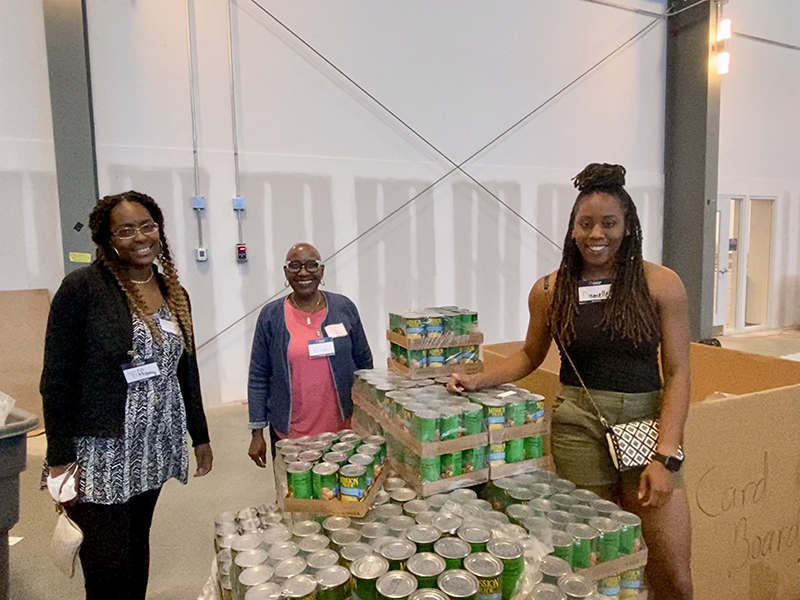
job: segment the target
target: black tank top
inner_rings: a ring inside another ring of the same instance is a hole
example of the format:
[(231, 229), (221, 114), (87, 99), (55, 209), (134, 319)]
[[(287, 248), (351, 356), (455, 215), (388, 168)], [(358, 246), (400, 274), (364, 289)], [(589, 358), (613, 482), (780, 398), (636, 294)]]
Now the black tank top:
[[(580, 305), (575, 320), (575, 338), (567, 350), (586, 386), (590, 389), (627, 393), (641, 393), (654, 391), (662, 388), (658, 360), (659, 339), (642, 343), (637, 347), (632, 341), (600, 326), (602, 320), (606, 302), (602, 301)], [(561, 358), (560, 380), (563, 384), (580, 387), (580, 382), (559, 343)]]

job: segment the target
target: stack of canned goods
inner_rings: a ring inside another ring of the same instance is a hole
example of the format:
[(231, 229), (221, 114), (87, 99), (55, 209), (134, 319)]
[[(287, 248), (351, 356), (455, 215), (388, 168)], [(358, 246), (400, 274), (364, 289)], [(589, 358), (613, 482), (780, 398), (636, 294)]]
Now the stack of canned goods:
[[(410, 433), (421, 443), (445, 441), (489, 431), (545, 421), (544, 397), (508, 384), (496, 389), (456, 396), (449, 394), (444, 386), (432, 380), (413, 382), (416, 387), (408, 387), (408, 380), (398, 380), (395, 374), (372, 370), (356, 371), (356, 388), (377, 407), (384, 411), (390, 420)], [(539, 458), (544, 455), (544, 435), (535, 435), (492, 444), (476, 443), (475, 447), (453, 453), (424, 458), (412, 466), (419, 468), (422, 482), (428, 482), (481, 470), (487, 467)]]
[(325, 500), (360, 501), (379, 474), (386, 460), (386, 443), (382, 436), (374, 435), (363, 438), (351, 430), (344, 430), (337, 433), (323, 433), (315, 437), (307, 436), (295, 439), (285, 439), (277, 442), (276, 448), (286, 464), (287, 485), (288, 497)]
[[(553, 547), (552, 558), (558, 559), (571, 570), (581, 570), (634, 553), (642, 548), (641, 520), (637, 515), (623, 511), (614, 503), (601, 499), (589, 490), (575, 489), (575, 485), (546, 471), (538, 471), (515, 477), (493, 481), (485, 490), (485, 495), (497, 509), (504, 510), (511, 522), (525, 527), (530, 534)], [(622, 599), (634, 597), (639, 593), (642, 577), (642, 569), (633, 569), (598, 581), (598, 589), (603, 596)], [(553, 583), (563, 573), (555, 572), (551, 578)]]
[(478, 316), (476, 312), (452, 307), (440, 307), (398, 314), (389, 313), (389, 327), (391, 331), (403, 336), (410, 341), (425, 340), (421, 344), (424, 348), (410, 349), (392, 342), (390, 348), (391, 356), (397, 363), (410, 368), (440, 367), (445, 366), (480, 362), (480, 345), (457, 345), (461, 336), (468, 336), (478, 332)]

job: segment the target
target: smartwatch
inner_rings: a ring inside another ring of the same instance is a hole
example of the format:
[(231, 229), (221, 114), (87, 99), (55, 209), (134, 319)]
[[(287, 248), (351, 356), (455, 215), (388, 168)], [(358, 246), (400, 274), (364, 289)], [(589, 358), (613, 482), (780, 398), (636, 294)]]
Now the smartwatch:
[(672, 472), (676, 472), (680, 470), (683, 460), (677, 457), (678, 456), (664, 455), (657, 452), (653, 454), (652, 459), (657, 461), (663, 464), (666, 468), (668, 470)]

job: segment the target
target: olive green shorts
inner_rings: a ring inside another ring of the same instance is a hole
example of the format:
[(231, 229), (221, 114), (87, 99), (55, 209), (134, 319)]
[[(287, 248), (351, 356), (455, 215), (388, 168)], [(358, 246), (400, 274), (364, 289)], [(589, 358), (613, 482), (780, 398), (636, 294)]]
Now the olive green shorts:
[[(633, 469), (621, 472), (615, 468), (610, 456), (605, 431), (598, 418), (586, 393), (582, 388), (562, 385), (553, 405), (552, 416), (552, 453), (558, 475), (573, 482), (580, 487), (637, 487), (642, 469)], [(659, 419), (662, 391), (632, 394), (590, 390), (591, 396), (597, 406), (610, 425), (644, 419)], [(674, 476), (674, 487), (679, 490), (684, 488), (682, 470)]]

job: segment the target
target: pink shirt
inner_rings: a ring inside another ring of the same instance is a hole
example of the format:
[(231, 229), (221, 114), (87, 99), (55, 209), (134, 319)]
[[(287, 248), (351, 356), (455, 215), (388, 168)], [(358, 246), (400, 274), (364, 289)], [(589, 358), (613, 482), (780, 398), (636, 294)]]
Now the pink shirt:
[[(322, 324), (327, 314), (327, 307), (310, 314), (295, 308), (288, 300), (283, 303), (285, 320), (290, 336), (288, 359), (291, 376), (291, 414), (289, 435), (284, 437), (294, 438), (326, 432), (335, 432), (346, 427), (339, 403), (332, 371), (327, 357), (310, 358), (309, 354), (308, 341), (321, 337)], [(310, 325), (306, 323), (309, 316), (311, 321)]]

